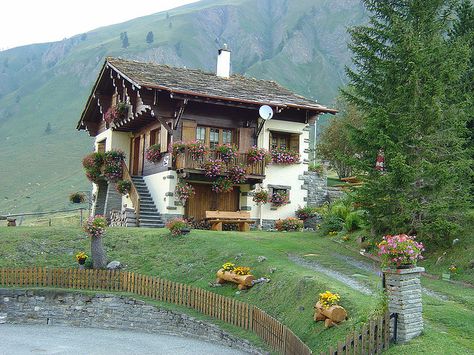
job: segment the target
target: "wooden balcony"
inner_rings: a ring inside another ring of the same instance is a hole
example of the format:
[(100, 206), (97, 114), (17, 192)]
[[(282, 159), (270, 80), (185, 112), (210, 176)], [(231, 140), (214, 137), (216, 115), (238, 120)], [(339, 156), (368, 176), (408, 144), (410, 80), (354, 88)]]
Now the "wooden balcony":
[[(204, 171), (203, 164), (208, 160), (220, 159), (220, 154), (214, 151), (207, 152), (204, 157), (197, 159), (193, 158), (192, 154), (186, 150), (185, 152), (177, 155), (175, 159), (173, 159), (173, 168), (179, 171), (183, 171), (195, 174), (200, 174), (204, 175)], [(265, 165), (264, 161), (253, 164), (248, 164), (247, 154), (243, 153), (238, 153), (237, 157), (231, 160), (224, 168), (222, 175), (226, 175), (228, 166), (240, 165), (245, 169), (247, 177), (250, 183), (257, 182), (261, 182), (265, 177)]]

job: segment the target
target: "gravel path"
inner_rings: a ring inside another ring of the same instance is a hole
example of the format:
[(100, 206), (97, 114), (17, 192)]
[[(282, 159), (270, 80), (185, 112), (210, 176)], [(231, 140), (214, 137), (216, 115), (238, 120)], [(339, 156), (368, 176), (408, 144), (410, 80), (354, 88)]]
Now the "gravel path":
[(117, 330), (110, 330), (86, 328), (79, 328), (59, 326), (23, 325), (0, 324), (0, 355), (42, 354), (65, 354), (72, 355), (78, 354), (82, 355), (91, 354), (97, 355), (148, 354), (211, 354), (217, 355), (224, 354), (235, 354), (240, 355), (245, 353), (235, 349), (191, 338)]
[[(350, 287), (365, 294), (370, 295), (374, 292), (369, 288), (350, 276), (341, 273), (327, 268), (314, 261), (310, 261), (294, 255), (290, 255), (288, 258), (298, 264), (312, 269), (334, 278), (346, 284)], [(379, 267), (373, 263), (363, 261), (347, 256), (335, 253), (330, 255), (342, 261), (343, 261), (357, 269), (376, 275), (380, 275), (381, 271)], [(449, 300), (449, 297), (445, 295), (423, 287), (422, 288), (423, 293), (440, 301), (445, 301)]]
[(309, 261), (302, 258), (298, 256), (293, 255), (289, 255), (289, 259), (294, 262), (300, 265), (316, 271), (320, 272), (341, 282), (342, 282), (353, 289), (367, 295), (372, 295), (375, 293), (359, 281), (339, 272), (325, 267), (314, 261)]

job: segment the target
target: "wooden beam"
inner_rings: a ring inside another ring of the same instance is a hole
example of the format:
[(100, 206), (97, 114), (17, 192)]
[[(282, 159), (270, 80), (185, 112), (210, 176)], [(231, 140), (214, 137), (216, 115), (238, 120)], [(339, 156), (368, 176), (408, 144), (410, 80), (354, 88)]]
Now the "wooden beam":
[(181, 103), (177, 112), (175, 112), (175, 119), (174, 128), (172, 129), (176, 130), (178, 128), (179, 122), (184, 112), (186, 106), (188, 102), (188, 99), (184, 99)]
[(158, 106), (154, 105), (151, 105), (151, 112), (152, 116), (156, 118), (169, 133), (171, 135), (173, 135), (173, 130), (165, 119), (159, 115), (158, 114)]

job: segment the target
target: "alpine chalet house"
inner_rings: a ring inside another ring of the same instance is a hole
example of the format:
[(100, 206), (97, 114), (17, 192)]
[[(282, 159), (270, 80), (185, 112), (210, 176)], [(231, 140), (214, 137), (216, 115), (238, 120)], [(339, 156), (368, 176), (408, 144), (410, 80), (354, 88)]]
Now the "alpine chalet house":
[(116, 182), (101, 180), (94, 183), (94, 213), (110, 216), (112, 212), (121, 214), (123, 224), (153, 227), (161, 227), (169, 218), (180, 217), (201, 221), (205, 219), (206, 211), (249, 211), (251, 219), (262, 222), (264, 228), (273, 227), (275, 220), (293, 216), (297, 207), (307, 205), (314, 188), (307, 182), (310, 134), (320, 114), (337, 112), (293, 93), (272, 81), (258, 80), (237, 75), (230, 75), (230, 51), (225, 47), (218, 52), (217, 75), (197, 70), (112, 58), (106, 59), (76, 129), (86, 130), (95, 138), (95, 152), (123, 151), (125, 156), (121, 180), (132, 181), (123, 195), (116, 192)]

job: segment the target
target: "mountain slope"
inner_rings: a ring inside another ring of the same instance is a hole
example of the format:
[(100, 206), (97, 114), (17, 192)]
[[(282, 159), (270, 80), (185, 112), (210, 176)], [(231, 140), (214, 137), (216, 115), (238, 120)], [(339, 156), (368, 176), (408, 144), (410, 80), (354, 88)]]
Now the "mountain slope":
[[(90, 188), (81, 169), (81, 158), (92, 148), (92, 139), (74, 129), (88, 94), (105, 57), (109, 55), (214, 71), (217, 49), (225, 42), (231, 47), (233, 72), (275, 81), (303, 95), (326, 104), (332, 104), (338, 88), (344, 81), (344, 66), (349, 64), (346, 27), (363, 22), (365, 15), (359, 0), (331, 1), (327, 0), (205, 0), (184, 7), (135, 19), (127, 22), (101, 28), (58, 42), (19, 47), (0, 53), (0, 167), (0, 214), (16, 211), (49, 210), (67, 206), (67, 193)], [(120, 34), (127, 31), (130, 46), (123, 49)], [(149, 44), (144, 40), (149, 30), (154, 32), (154, 42)]]

